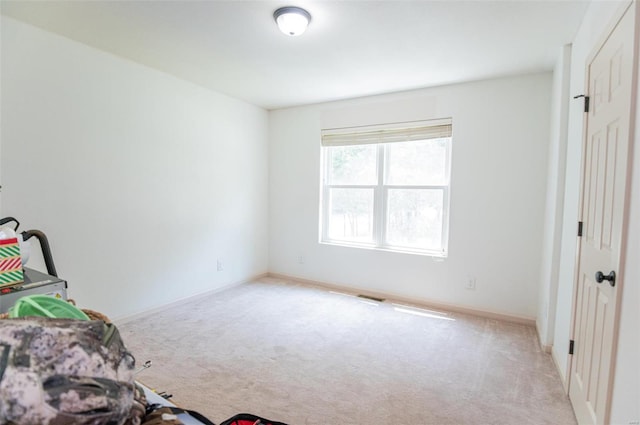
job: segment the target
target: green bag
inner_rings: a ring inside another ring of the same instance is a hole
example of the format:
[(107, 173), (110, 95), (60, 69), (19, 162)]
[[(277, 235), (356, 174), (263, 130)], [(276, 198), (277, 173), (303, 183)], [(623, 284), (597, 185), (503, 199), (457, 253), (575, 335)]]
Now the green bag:
[(22, 297), (16, 301), (14, 305), (9, 309), (9, 318), (16, 318), (34, 316), (52, 318), (61, 318), (84, 320), (90, 320), (88, 316), (81, 310), (64, 300), (55, 298), (47, 295), (32, 295)]

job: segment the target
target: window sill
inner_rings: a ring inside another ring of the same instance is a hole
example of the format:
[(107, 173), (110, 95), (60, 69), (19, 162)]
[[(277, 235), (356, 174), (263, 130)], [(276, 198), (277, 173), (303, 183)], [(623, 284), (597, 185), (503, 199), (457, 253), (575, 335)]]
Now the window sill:
[(337, 246), (341, 247), (362, 249), (376, 251), (388, 252), (401, 254), (420, 255), (418, 256), (430, 257), (437, 262), (442, 262), (448, 257), (448, 253), (446, 252), (424, 250), (405, 248), (376, 246), (367, 244), (360, 244), (351, 242), (337, 241), (330, 241), (322, 240), (318, 242), (322, 245)]

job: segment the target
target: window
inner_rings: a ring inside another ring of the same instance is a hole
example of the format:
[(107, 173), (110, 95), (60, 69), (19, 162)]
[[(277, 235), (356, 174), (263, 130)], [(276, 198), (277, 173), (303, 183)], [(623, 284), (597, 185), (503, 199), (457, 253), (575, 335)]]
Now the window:
[(321, 242), (427, 254), (438, 256), (447, 256), (449, 189), (452, 126), (451, 119), (443, 120), (330, 130), (322, 130), (322, 157)]

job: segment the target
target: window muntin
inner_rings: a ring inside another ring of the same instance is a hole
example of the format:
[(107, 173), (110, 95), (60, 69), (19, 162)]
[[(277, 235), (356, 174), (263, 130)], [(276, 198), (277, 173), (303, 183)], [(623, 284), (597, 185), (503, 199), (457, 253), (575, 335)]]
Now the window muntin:
[(449, 183), (451, 152), (451, 120), (441, 120), (436, 123), (431, 122), (413, 123), (415, 127), (404, 124), (392, 126), (390, 132), (392, 140), (386, 139), (384, 127), (331, 130), (323, 131), (323, 183), (321, 205), (321, 242), (419, 253), (440, 256), (447, 256), (448, 228)]

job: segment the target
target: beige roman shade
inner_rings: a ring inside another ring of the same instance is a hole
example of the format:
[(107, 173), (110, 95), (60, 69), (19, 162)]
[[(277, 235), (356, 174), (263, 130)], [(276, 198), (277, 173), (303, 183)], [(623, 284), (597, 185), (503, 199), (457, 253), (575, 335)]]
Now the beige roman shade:
[(402, 142), (451, 137), (452, 133), (452, 126), (451, 119), (441, 119), (428, 121), (412, 122), (383, 125), (369, 126), (333, 129), (323, 129), (321, 133), (321, 143), (323, 147), (338, 146)]

